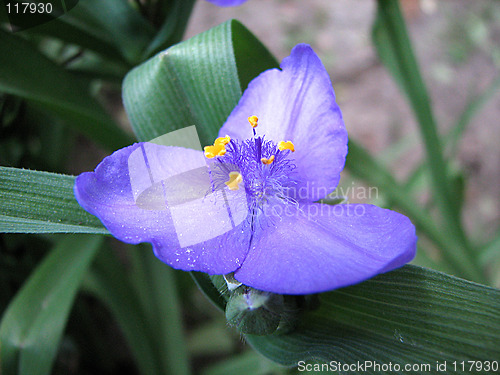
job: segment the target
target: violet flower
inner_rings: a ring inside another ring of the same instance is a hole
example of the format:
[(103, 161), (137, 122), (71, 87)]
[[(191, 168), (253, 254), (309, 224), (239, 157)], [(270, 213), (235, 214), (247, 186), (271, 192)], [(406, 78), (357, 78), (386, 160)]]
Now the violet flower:
[(238, 6), (246, 2), (248, 0), (205, 0), (207, 1), (214, 4), (218, 6), (225, 7), (233, 7)]
[[(347, 152), (347, 134), (328, 74), (318, 57), (309, 46), (301, 44), (295, 47), (278, 69), (265, 71), (251, 82), (219, 133), (214, 145), (205, 147), (205, 152), (177, 147), (162, 146), (150, 143), (138, 143), (117, 151), (102, 161), (94, 172), (84, 173), (77, 177), (74, 189), (77, 200), (84, 209), (97, 216), (115, 237), (127, 243), (151, 242), (157, 258), (177, 269), (218, 274), (234, 273), (234, 278), (245, 285), (264, 291), (283, 294), (312, 294), (350, 285), (399, 267), (413, 259), (416, 249), (415, 229), (408, 218), (396, 212), (366, 204), (342, 204), (333, 206), (316, 202), (337, 188)], [(139, 203), (138, 194), (148, 188), (161, 202)]]

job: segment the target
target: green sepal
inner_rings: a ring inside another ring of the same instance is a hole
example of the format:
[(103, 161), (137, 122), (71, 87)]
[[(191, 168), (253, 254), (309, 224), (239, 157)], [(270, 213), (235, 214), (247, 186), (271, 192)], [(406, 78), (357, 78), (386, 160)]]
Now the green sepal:
[(227, 322), (231, 325), (236, 327), (240, 333), (262, 336), (269, 335), (274, 333), (283, 334), (291, 332), (295, 329), (299, 321), (302, 311), (313, 309), (319, 307), (319, 301), (316, 295), (297, 296), (293, 295), (283, 295), (266, 292), (243, 285), (231, 291), (227, 290), (226, 295), (229, 295), (225, 310)]

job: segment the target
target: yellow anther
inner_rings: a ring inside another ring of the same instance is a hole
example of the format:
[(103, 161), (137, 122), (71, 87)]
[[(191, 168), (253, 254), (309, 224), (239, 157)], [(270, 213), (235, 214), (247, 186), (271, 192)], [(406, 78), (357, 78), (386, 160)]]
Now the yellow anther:
[(293, 143), (290, 141), (282, 141), (278, 143), (278, 149), (281, 151), (285, 150), (289, 150), (292, 152), (296, 151), (295, 150)]
[(261, 158), (261, 162), (264, 164), (268, 165), (272, 163), (274, 161), (275, 157), (275, 155), (272, 155), (271, 157), (267, 159), (265, 158)]
[(205, 153), (205, 157), (209, 158), (213, 158), (216, 156), (223, 156), (226, 152), (226, 150), (224, 144), (218, 143), (220, 144), (215, 144), (212, 146), (205, 146), (204, 149)]
[(220, 137), (215, 140), (214, 145), (223, 144), (221, 145), (226, 145), (230, 142), (231, 138), (228, 136), (224, 136), (226, 137)]
[(228, 187), (230, 190), (234, 191), (239, 189), (239, 184), (243, 181), (243, 177), (242, 176), (239, 172), (235, 171), (229, 173), (229, 181), (225, 182), (225, 183)]
[(228, 136), (224, 136), (226, 137), (220, 137), (216, 139), (213, 145), (204, 147), (205, 155), (205, 157), (209, 158), (213, 158), (217, 156), (223, 156), (226, 152), (225, 145), (227, 145), (230, 141), (230, 137)]
[(249, 117), (248, 116), (248, 120), (250, 124), (253, 127), (251, 128), (256, 128), (258, 125), (258, 117), (254, 115)]

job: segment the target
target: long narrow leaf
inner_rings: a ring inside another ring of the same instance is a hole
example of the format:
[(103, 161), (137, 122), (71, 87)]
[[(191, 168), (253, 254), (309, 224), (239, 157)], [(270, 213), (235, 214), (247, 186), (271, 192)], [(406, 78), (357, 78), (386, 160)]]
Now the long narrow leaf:
[[(500, 87), (500, 75), (489, 85), (485, 91), (472, 97), (467, 104), (465, 108), (456, 121), (456, 122), (444, 139), (444, 144), (451, 158), (456, 155), (459, 142), (472, 120), (481, 110), (494, 96)], [(427, 166), (425, 161), (414, 169), (407, 181), (407, 189), (412, 189), (421, 178), (425, 172)]]
[(460, 115), (454, 127), (450, 131), (446, 138), (445, 143), (451, 150), (451, 156), (456, 154), (458, 142), (472, 120), (481, 110), (494, 96), (500, 88), (500, 75), (494, 80), (492, 81), (485, 91), (480, 94), (473, 96), (467, 104), (464, 110)]
[[(239, 97), (240, 91), (238, 82), (226, 80), (224, 76), (210, 74), (211, 66), (216, 66), (230, 76), (234, 76), (236, 72), (234, 57), (231, 52), (230, 24), (226, 23), (162, 52), (129, 73), (125, 79), (123, 86), (124, 104), (138, 140), (149, 140), (171, 131), (195, 124), (203, 142), (210, 142)], [(219, 37), (218, 44), (213, 43)], [(207, 59), (213, 65), (206, 64)]]
[(21, 233), (86, 233), (107, 234), (108, 232), (102, 225), (98, 219), (84, 211), (78, 204), (73, 195), (74, 176), (70, 176), (44, 172), (26, 170), (4, 167), (0, 167), (0, 232)]
[(486, 265), (499, 259), (500, 259), (500, 235), (499, 233), (496, 237), (481, 250), (481, 254), (480, 259), (482, 263)]
[(448, 170), (445, 161), (438, 133), (437, 126), (430, 103), (430, 99), (413, 52), (399, 4), (398, 0), (378, 0), (378, 16), (374, 26), (373, 39), (381, 60), (388, 66), (390, 72), (394, 74), (396, 80), (402, 87), (408, 98), (417, 120), (426, 151), (428, 164), (432, 178), (432, 184), (437, 202), (447, 226), (446, 232), (449, 238), (454, 244), (453, 248), (443, 248), (449, 258), (453, 258), (456, 265), (460, 267), (461, 273), (470, 279), (484, 281), (484, 277), (478, 265), (477, 257), (470, 247), (461, 225), (458, 207), (454, 204)]
[(154, 341), (154, 352), (157, 356), (162, 369), (162, 373), (180, 375), (189, 374), (189, 366), (186, 345), (183, 332), (181, 309), (177, 292), (174, 270), (159, 261), (154, 255), (149, 246), (139, 246), (130, 249), (132, 257), (133, 285), (136, 287), (137, 295), (142, 299), (147, 321)]
[[(257, 353), (248, 350), (246, 353), (232, 357), (224, 361), (211, 366), (202, 372), (202, 375), (225, 375), (229, 374), (248, 375), (271, 375), (290, 374), (289, 370), (268, 360)], [(307, 374), (311, 374), (309, 371)]]
[(107, 41), (119, 51), (126, 61), (132, 64), (138, 63), (143, 52), (154, 34), (153, 27), (142, 17), (138, 11), (134, 9), (129, 1), (103, 0), (82, 0), (72, 11), (67, 13), (62, 19), (65, 22), (81, 29), (86, 33)]
[(191, 276), (197, 285), (204, 294), (219, 310), (224, 311), (226, 305), (226, 301), (223, 297), (218, 289), (214, 285), (211, 281), (210, 277), (206, 274), (198, 272), (190, 272)]
[(1, 374), (6, 375), (42, 375), (49, 374), (58, 349), (59, 344), (72, 304), (80, 285), (82, 278), (94, 257), (102, 241), (102, 237), (88, 236), (74, 236), (64, 238), (44, 260), (27, 281), (10, 304), (4, 314), (0, 326), (0, 356)]
[[(130, 66), (137, 63), (149, 41), (154, 36), (154, 30), (150, 23), (142, 17), (129, 1), (101, 0), (74, 0), (70, 3), (78, 3), (74, 7), (67, 9), (69, 1), (65, 1), (53, 4), (53, 15), (63, 13), (62, 15), (48, 22), (23, 30), (22, 34), (45, 35), (84, 48), (92, 50), (116, 62), (121, 62)], [(7, 22), (6, 17), (0, 10), (0, 22)], [(22, 2), (33, 3), (38, 3), (34, 0), (25, 0)]]
[(32, 102), (64, 119), (68, 125), (87, 135), (103, 145), (113, 150), (127, 145), (132, 142), (131, 138), (115, 125), (114, 121), (90, 95), (88, 87), (78, 78), (54, 63), (39, 52), (27, 41), (4, 31), (0, 30), (0, 50), (9, 52), (0, 54), (0, 91), (19, 96)]
[[(69, 17), (65, 16), (55, 18), (42, 24), (25, 29), (19, 34), (24, 36), (29, 35), (41, 35), (51, 37), (87, 49), (94, 51), (111, 60), (118, 62), (122, 60), (120, 52), (104, 34), (99, 35), (95, 27), (86, 27), (85, 22), (76, 23), (72, 24), (67, 22)], [(16, 19), (9, 20), (5, 7), (0, 7), (0, 23), (11, 24), (15, 25)], [(63, 2), (54, 4), (54, 13), (59, 12), (63, 13), (61, 6)], [(28, 0), (24, 1), (36, 3), (34, 0)], [(70, 9), (72, 12), (74, 9)]]
[(132, 284), (127, 275), (127, 271), (118, 258), (108, 246), (100, 252), (95, 265), (89, 273), (83, 284), (84, 289), (98, 297), (108, 308), (116, 320), (124, 335), (130, 348), (141, 374), (148, 375), (162, 375), (160, 363), (162, 359), (157, 356), (156, 340), (149, 328), (150, 324)]
[(431, 364), (432, 370), (436, 372), (436, 362), (448, 361), (448, 373), (470, 373), (469, 369), (453, 371), (450, 362), (471, 360), (480, 361), (492, 361), (500, 357), (500, 321), (497, 316), (500, 309), (500, 291), (452, 277), (441, 273), (413, 266), (406, 266), (401, 269), (382, 275), (360, 284), (320, 295), (320, 309), (304, 314), (297, 330), (287, 335), (258, 336), (247, 336), (247, 339), (254, 348), (272, 360), (288, 366), (296, 365), (300, 361), (314, 361), (328, 363), (333, 360), (346, 364), (372, 362), (398, 365), (403, 374), (405, 364)]
[(148, 57), (180, 41), (183, 35), (195, 1), (193, 0), (176, 0), (159, 4), (159, 6), (163, 5), (164, 20), (155, 37), (151, 41), (144, 54), (144, 57)]

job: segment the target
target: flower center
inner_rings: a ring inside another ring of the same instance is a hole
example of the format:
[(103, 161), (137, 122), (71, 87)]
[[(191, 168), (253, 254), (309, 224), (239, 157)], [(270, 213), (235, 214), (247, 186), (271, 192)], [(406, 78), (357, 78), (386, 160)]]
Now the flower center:
[(257, 136), (255, 130), (258, 120), (256, 116), (252, 116), (248, 119), (254, 131), (254, 137), (243, 141), (231, 139), (227, 136), (219, 138), (215, 141), (213, 146), (205, 146), (205, 155), (211, 162), (212, 179), (215, 189), (226, 188), (237, 190), (242, 186), (245, 190), (248, 206), (254, 217), (270, 209), (272, 214), (277, 205), (281, 206), (290, 204), (297, 205), (296, 200), (292, 198), (291, 190), (295, 188), (296, 183), (294, 176), (295, 163), (289, 157), (294, 150), (294, 144), (289, 141), (276, 143), (272, 141), (266, 140), (264, 136)]

